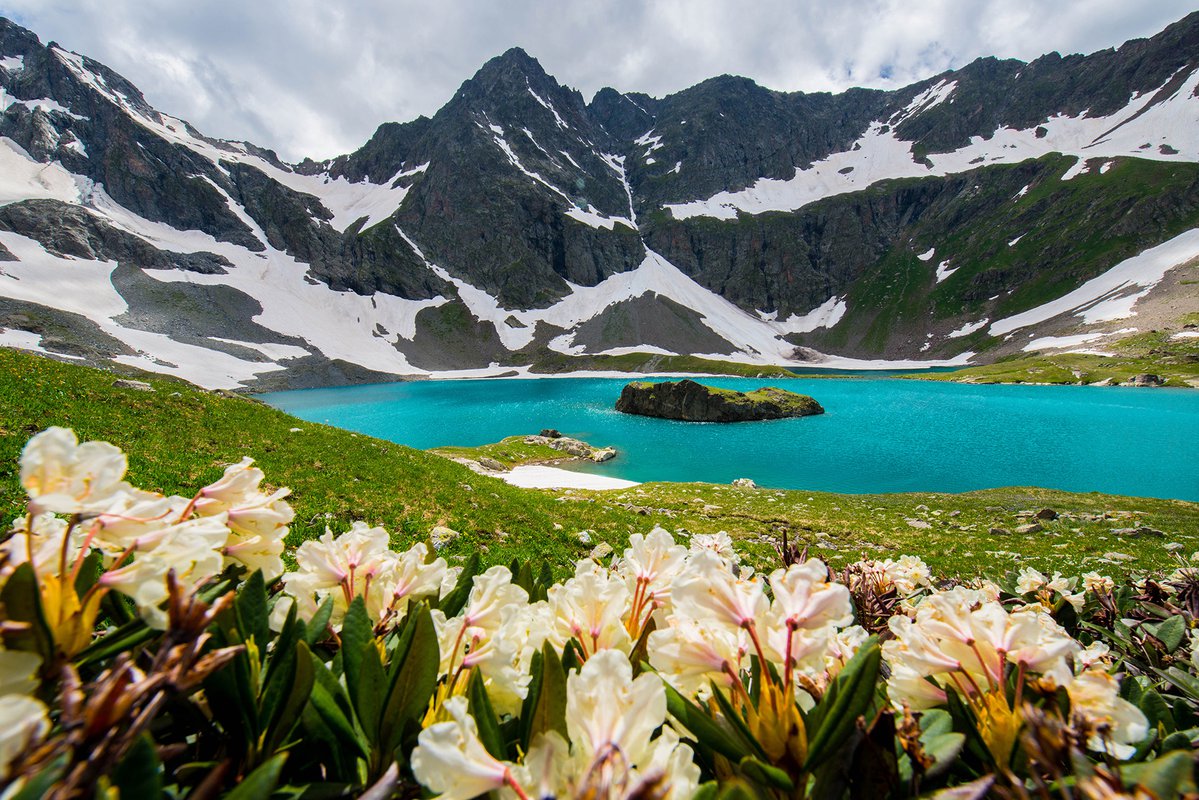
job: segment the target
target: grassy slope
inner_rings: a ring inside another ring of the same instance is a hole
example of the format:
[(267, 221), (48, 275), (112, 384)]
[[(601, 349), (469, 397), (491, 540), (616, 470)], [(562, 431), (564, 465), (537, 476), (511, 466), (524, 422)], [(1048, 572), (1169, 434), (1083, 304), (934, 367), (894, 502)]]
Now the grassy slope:
[(1105, 349), (1117, 354), (1111, 357), (1074, 353), (1008, 358), (991, 364), (959, 370), (950, 373), (914, 374), (906, 377), (928, 380), (980, 383), (1022, 383), (1089, 384), (1107, 381), (1116, 384), (1126, 381), (1138, 374), (1156, 374), (1169, 386), (1183, 388), (1199, 385), (1199, 339), (1173, 340), (1168, 333), (1154, 331), (1135, 335), (1104, 345)]
[[(837, 564), (865, 555), (920, 554), (937, 570), (960, 574), (999, 574), (1018, 562), (1068, 571), (1110, 551), (1136, 555), (1135, 568), (1169, 564), (1165, 542), (1182, 542), (1187, 553), (1199, 548), (1199, 504), (1019, 489), (967, 493), (860, 496), (742, 489), (702, 484), (648, 484), (620, 492), (565, 492), (522, 490), (474, 473), (439, 456), (299, 420), (251, 400), (218, 396), (169, 379), (147, 378), (158, 389), (154, 394), (111, 388), (112, 374), (0, 348), (0, 514), (14, 518), (23, 507), (15, 470), (20, 449), (31, 434), (52, 424), (73, 426), (83, 439), (108, 439), (130, 453), (130, 480), (143, 487), (187, 494), (219, 476), (222, 466), (248, 454), (256, 458), (273, 484), (291, 486), (297, 513), (292, 544), (319, 535), (327, 524), (340, 531), (356, 518), (387, 526), (399, 546), (425, 537), (432, 525), (443, 522), (465, 534), (446, 551), (452, 557), (480, 551), (488, 562), (505, 562), (514, 557), (547, 557), (565, 574), (571, 561), (589, 552), (573, 535), (586, 527), (619, 549), (631, 532), (646, 531), (656, 522), (673, 531), (710, 532), (725, 530), (744, 540), (754, 562), (766, 567), (772, 560), (765, 537), (777, 537), (785, 529)], [(985, 533), (990, 526), (1015, 527), (1019, 512), (1045, 507), (1088, 513), (1114, 512), (1111, 519), (1049, 522), (1046, 533), (995, 537)], [(1167, 535), (1119, 539), (1110, 531), (1140, 524), (1163, 530)], [(908, 519), (929, 523), (928, 529), (913, 528)], [(1097, 565), (1106, 572), (1120, 572), (1117, 566)]]

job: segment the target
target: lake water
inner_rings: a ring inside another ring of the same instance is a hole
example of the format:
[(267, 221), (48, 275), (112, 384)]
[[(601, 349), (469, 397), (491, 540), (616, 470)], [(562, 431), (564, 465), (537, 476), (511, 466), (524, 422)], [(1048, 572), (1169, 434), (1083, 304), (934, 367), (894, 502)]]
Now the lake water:
[[(320, 422), (423, 449), (441, 445), (478, 445), (551, 427), (597, 446), (616, 446), (620, 455), (610, 463), (573, 468), (631, 480), (699, 481), (725, 483), (746, 476), (762, 486), (840, 492), (959, 491), (1006, 486), (1035, 486), (1199, 501), (1199, 392), (1187, 390), (1060, 386), (986, 386), (872, 378), (788, 380), (780, 383), (790, 390), (812, 395), (827, 409), (825, 415), (789, 420), (726, 424), (686, 423), (623, 415), (612, 409), (624, 379), (563, 378), (520, 380), (427, 381), (264, 394), (264, 401), (306, 420)], [(722, 378), (703, 382), (744, 391), (771, 383), (761, 380)]]

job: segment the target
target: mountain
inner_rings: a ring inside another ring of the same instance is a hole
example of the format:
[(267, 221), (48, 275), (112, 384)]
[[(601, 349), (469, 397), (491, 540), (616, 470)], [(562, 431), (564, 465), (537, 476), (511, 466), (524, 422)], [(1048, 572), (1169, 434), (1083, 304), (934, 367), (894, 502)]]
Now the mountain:
[(990, 361), (1031, 347), (1092, 341), (1126, 324), (1139, 299), (1170, 290), (1169, 270), (1199, 254), (1199, 12), (1146, 39), (1090, 55), (1047, 55), (1030, 63), (986, 58), (896, 91), (853, 89), (839, 94), (775, 92), (740, 77), (720, 76), (664, 98), (603, 88), (589, 102), (516, 48), (489, 61), (431, 118), (382, 125), (359, 150), (330, 160), (286, 164), (265, 147), (207, 137), (185, 121), (155, 110), (132, 83), (99, 63), (0, 19), (0, 344), (179, 375), (205, 386), (261, 388), (336, 384), (433, 373), (478, 374), (590, 366), (599, 354), (692, 354), (752, 364), (843, 363), (824, 356), (950, 363)]

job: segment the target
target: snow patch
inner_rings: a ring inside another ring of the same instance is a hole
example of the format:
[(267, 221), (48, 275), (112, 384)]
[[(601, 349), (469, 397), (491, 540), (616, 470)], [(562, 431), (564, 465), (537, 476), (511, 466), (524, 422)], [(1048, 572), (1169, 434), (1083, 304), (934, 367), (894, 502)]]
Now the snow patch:
[(562, 118), (556, 110), (554, 106), (537, 94), (530, 86), (526, 77), (526, 82), (529, 93), (538, 103), (551, 112), (559, 128), (566, 129), (570, 127)]
[(946, 335), (948, 339), (959, 338), (967, 336), (985, 327), (989, 321), (988, 317), (976, 322), (965, 324)]
[(1087, 333), (1078, 335), (1062, 336), (1049, 336), (1036, 339), (1023, 347), (1024, 352), (1072, 347), (1094, 341), (1105, 336), (1101, 333)]
[(1027, 234), (1021, 234), (1008, 242), (1008, 247), (1013, 247)]
[(940, 283), (952, 275), (958, 268), (949, 266), (950, 260), (947, 259), (940, 262), (937, 267), (936, 272), (936, 283)]
[(832, 328), (841, 320), (848, 308), (845, 298), (833, 297), (826, 300), (823, 304), (801, 316), (793, 315), (777, 325), (777, 329), (785, 333), (804, 333), (811, 332), (819, 328)]
[(0, 68), (11, 74), (19, 72), (24, 69), (24, 58), (21, 54), (14, 56), (8, 56), (0, 57)]
[(1166, 242), (1127, 259), (1101, 275), (1089, 281), (1066, 295), (1037, 307), (992, 323), (989, 331), (991, 335), (999, 336), (1021, 328), (1048, 320), (1058, 315), (1073, 312), (1088, 323), (1125, 318), (1133, 315), (1133, 305), (1160, 281), (1170, 269), (1199, 256), (1199, 229), (1192, 229)]
[(511, 485), (526, 488), (565, 488), (601, 490), (610, 489), (624, 489), (640, 485), (636, 482), (604, 476), (537, 465), (523, 465), (514, 467), (511, 471), (495, 475)]
[(915, 96), (905, 108), (893, 115), (890, 122), (891, 125), (898, 125), (907, 120), (937, 106), (947, 100), (957, 87), (957, 81), (948, 81), (943, 79), (936, 84), (924, 90)]
[(34, 160), (19, 144), (7, 137), (0, 137), (0, 206), (29, 199), (50, 199), (76, 204), (80, 203), (80, 185), (76, 178), (57, 162), (44, 163)]
[(49, 350), (42, 345), (42, 335), (34, 332), (17, 329), (8, 329), (0, 328), (0, 347), (7, 347), (36, 352), (48, 355), (76, 360), (83, 360), (83, 357)]
[(918, 259), (926, 262), (932, 259), (935, 253), (935, 248), (931, 248), (924, 253), (917, 255)]

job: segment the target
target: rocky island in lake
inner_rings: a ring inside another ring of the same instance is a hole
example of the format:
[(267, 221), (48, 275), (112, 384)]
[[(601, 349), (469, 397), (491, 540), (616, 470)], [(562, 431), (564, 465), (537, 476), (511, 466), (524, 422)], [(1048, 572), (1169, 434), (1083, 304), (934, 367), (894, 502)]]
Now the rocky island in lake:
[(624, 387), (615, 407), (618, 412), (683, 421), (712, 422), (730, 422), (764, 420), (807, 416), (825, 413), (823, 407), (812, 397), (795, 393), (775, 387), (765, 387), (746, 393), (704, 385), (688, 379), (675, 382), (631, 382)]

